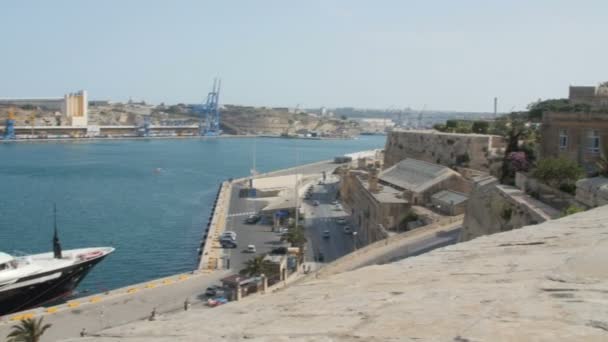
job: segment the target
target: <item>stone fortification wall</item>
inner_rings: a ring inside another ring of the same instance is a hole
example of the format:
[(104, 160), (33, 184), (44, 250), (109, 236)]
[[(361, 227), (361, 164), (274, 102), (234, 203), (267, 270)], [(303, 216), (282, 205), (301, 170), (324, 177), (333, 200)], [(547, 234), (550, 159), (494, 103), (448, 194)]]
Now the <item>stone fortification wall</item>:
[(499, 184), (496, 178), (488, 177), (477, 181), (473, 190), (469, 195), (461, 240), (467, 241), (483, 235), (487, 235), (519, 228), (528, 225), (532, 225), (560, 217), (560, 212), (529, 196), (517, 188)]
[(386, 140), (384, 168), (387, 168), (406, 158), (411, 158), (439, 164), (450, 167), (464, 167), (487, 172), (494, 170), (502, 155), (505, 144), (504, 139), (499, 136), (476, 134), (445, 133), (436, 131), (401, 131), (397, 130), (389, 133)]

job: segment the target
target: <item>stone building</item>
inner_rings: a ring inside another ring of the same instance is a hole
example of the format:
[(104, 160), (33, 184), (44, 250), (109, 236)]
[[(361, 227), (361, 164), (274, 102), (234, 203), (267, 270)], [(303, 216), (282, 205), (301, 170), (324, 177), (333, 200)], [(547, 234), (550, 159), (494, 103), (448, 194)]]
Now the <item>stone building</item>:
[(445, 209), (449, 215), (456, 215), (462, 206), (466, 206), (466, 195), (471, 189), (471, 183), (458, 173), (446, 167), (418, 160), (408, 158), (379, 173), (376, 169), (360, 170), (343, 170), (340, 193), (344, 202), (350, 211), (355, 225), (359, 229), (358, 233), (361, 239), (370, 243), (384, 238), (391, 232), (407, 231), (408, 224), (407, 219), (414, 205), (432, 207), (432, 196), (445, 190), (449, 190), (465, 198), (452, 198), (452, 203), (446, 204)]
[(77, 91), (79, 92), (66, 94), (63, 98), (32, 98), (10, 99), (0, 99), (0, 105), (9, 106), (16, 106), (20, 107), (27, 106), (37, 107), (60, 112), (70, 118), (70, 125), (73, 126), (84, 127), (88, 125), (88, 105), (87, 92), (84, 90)]
[(585, 104), (589, 105), (594, 109), (599, 109), (608, 107), (608, 84), (605, 83), (596, 87), (594, 86), (569, 86), (569, 102), (572, 104)]
[(543, 138), (541, 144), (541, 157), (564, 157), (576, 161), (592, 174), (595, 168), (595, 161), (603, 154), (608, 152), (603, 150), (608, 138), (608, 87), (570, 87), (570, 93), (569, 102), (575, 104), (587, 104), (591, 106), (589, 111), (583, 112), (544, 112), (541, 129)]
[(407, 158), (381, 172), (378, 178), (381, 184), (389, 185), (403, 193), (404, 198), (414, 205), (425, 205), (431, 202), (431, 196), (436, 193), (445, 189), (449, 189), (463, 193), (467, 193), (471, 191), (471, 183), (464, 179), (460, 174), (449, 168), (444, 166), (410, 158)]
[(499, 166), (505, 144), (504, 138), (499, 136), (478, 134), (445, 133), (432, 130), (393, 130), (387, 137), (384, 163), (385, 167), (389, 167), (406, 158), (412, 158), (451, 167), (463, 167), (488, 172)]
[(343, 201), (350, 209), (353, 222), (358, 229), (359, 238), (364, 241), (371, 242), (385, 238), (389, 230), (398, 231), (405, 228), (399, 225), (409, 212), (410, 207), (410, 203), (403, 198), (402, 192), (389, 186), (379, 185), (376, 171), (350, 170), (344, 172), (342, 178), (340, 191)]

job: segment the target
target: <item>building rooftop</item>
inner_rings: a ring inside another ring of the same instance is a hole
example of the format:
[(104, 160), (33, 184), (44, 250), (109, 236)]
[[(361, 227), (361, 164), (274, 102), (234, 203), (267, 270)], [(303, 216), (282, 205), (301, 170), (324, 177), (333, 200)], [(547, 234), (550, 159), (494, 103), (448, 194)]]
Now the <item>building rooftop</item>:
[[(378, 184), (378, 192), (368, 192), (380, 203), (387, 203), (398, 204), (398, 203), (405, 204), (409, 202), (401, 196), (403, 195), (402, 191), (396, 189), (390, 186)], [(359, 177), (357, 177), (364, 187), (364, 188), (369, 190), (369, 182)]]
[(448, 190), (443, 190), (439, 192), (438, 192), (433, 195), (432, 194), (432, 199), (434, 199), (450, 205), (457, 205), (462, 203), (468, 200), (468, 196), (462, 193), (454, 191)]
[(410, 158), (407, 158), (380, 173), (378, 178), (382, 181), (400, 188), (416, 192), (420, 192), (448, 177), (459, 174), (449, 168), (444, 166)]

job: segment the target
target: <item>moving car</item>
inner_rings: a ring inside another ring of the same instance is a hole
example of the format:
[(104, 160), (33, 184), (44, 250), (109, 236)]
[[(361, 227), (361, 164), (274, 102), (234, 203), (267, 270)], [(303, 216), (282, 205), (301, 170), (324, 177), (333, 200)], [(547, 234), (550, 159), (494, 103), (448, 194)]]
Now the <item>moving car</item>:
[(322, 234), (322, 237), (325, 238), (329, 238), (330, 236), (330, 231), (328, 230), (324, 230)]
[(255, 224), (261, 220), (261, 216), (257, 214), (252, 214), (247, 217), (245, 221), (248, 224)]
[(313, 206), (319, 206), (319, 202), (320, 201), (317, 200), (313, 201)]
[(344, 226), (343, 230), (345, 234), (352, 234), (352, 230), (350, 226)]
[(347, 222), (345, 218), (338, 218), (336, 222), (341, 225), (343, 225), (347, 224)]
[(246, 252), (249, 253), (256, 253), (256, 249), (255, 245), (250, 244), (250, 245), (247, 246)]

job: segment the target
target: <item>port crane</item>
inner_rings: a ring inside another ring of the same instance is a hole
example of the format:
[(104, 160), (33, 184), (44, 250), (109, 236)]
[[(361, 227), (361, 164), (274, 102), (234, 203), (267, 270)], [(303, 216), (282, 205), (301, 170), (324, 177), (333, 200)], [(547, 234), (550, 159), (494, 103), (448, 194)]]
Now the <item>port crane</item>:
[(4, 140), (14, 140), (16, 139), (15, 130), (15, 119), (14, 112), (12, 108), (10, 108), (8, 113), (8, 117), (5, 123)]
[(219, 136), (222, 132), (220, 128), (220, 118), (219, 99), (221, 84), (221, 79), (214, 79), (212, 90), (208, 93), (206, 101), (200, 108), (200, 113), (199, 130), (201, 136)]

